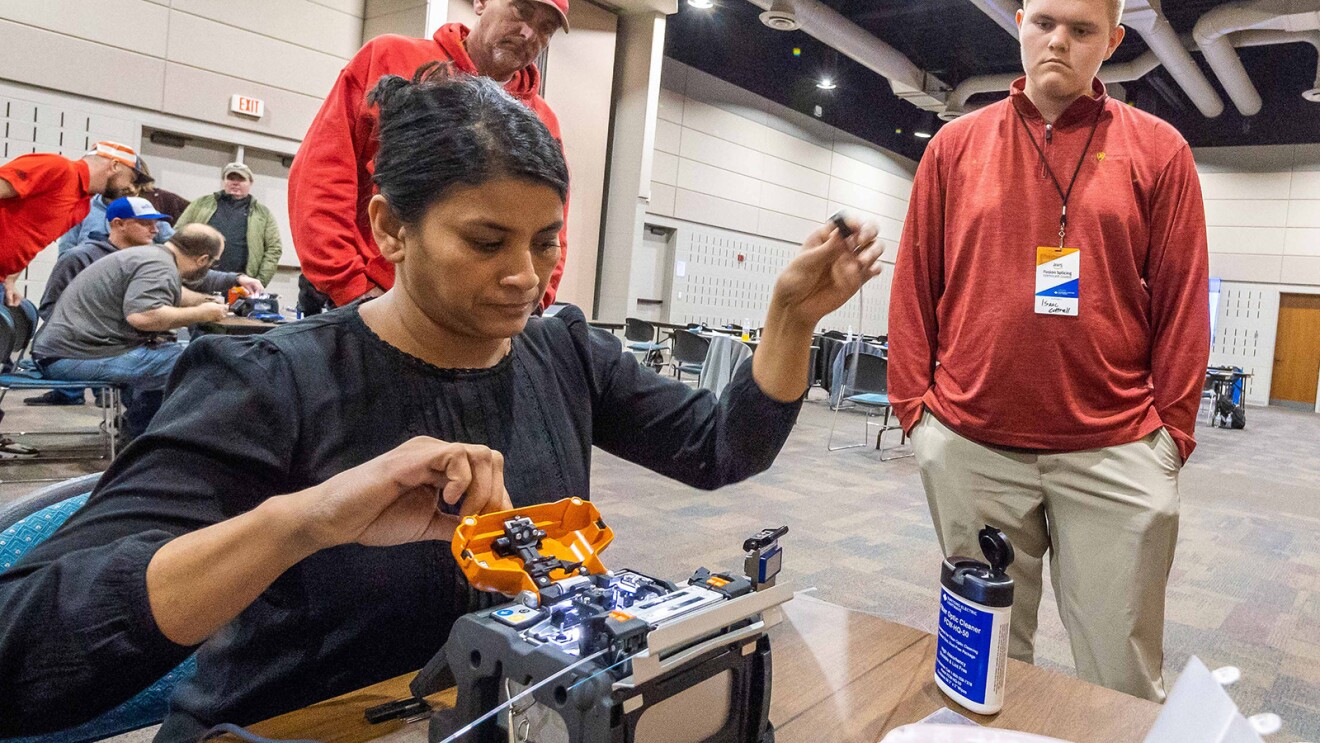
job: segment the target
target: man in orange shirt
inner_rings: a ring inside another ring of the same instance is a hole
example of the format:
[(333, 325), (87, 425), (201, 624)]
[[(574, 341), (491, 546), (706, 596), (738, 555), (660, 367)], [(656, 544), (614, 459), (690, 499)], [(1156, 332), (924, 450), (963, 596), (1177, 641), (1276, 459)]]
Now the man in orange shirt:
[(84, 219), (90, 210), (90, 198), (99, 193), (108, 202), (130, 194), (135, 183), (144, 177), (138, 165), (138, 156), (132, 148), (114, 142), (100, 141), (81, 159), (73, 160), (54, 154), (33, 154), (21, 156), (0, 167), (0, 275), (5, 277), (5, 304), (15, 307), (22, 299), (15, 287), (17, 276), (41, 250)]

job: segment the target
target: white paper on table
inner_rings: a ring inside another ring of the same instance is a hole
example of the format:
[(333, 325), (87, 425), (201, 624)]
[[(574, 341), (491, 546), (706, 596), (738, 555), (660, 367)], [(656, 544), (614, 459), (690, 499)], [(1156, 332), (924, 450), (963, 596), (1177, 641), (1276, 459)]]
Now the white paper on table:
[(1014, 731), (988, 728), (975, 725), (968, 727), (965, 723), (945, 724), (933, 724), (921, 722), (903, 726), (892, 731), (882, 739), (881, 743), (1071, 743), (1059, 739)]

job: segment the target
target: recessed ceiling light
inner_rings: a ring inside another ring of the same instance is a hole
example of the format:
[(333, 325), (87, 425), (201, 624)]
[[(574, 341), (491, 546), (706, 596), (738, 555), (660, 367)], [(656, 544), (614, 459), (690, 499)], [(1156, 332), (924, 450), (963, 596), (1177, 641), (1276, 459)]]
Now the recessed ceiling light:
[(927, 139), (932, 138), (933, 134), (929, 132), (923, 131), (914, 132), (914, 136), (918, 138)]
[(837, 84), (830, 78), (822, 78), (816, 85), (819, 89), (826, 90), (832, 90), (837, 88)]
[(687, 0), (688, 5), (695, 8), (704, 9), (708, 9), (713, 8), (714, 5), (713, 0)]

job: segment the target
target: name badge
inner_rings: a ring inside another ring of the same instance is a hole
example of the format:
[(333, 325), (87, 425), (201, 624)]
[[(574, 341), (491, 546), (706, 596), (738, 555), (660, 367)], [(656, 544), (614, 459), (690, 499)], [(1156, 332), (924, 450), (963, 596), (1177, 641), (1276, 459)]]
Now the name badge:
[(1079, 302), (1080, 252), (1078, 248), (1066, 248), (1039, 246), (1036, 252), (1035, 310), (1037, 314), (1069, 316), (1078, 316)]

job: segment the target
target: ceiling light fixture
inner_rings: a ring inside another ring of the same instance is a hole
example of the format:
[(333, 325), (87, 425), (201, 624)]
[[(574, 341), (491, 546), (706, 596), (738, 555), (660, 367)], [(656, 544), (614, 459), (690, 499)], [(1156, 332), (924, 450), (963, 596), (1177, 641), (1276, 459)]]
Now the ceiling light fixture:
[(795, 31), (801, 27), (791, 0), (771, 0), (769, 8), (758, 16), (762, 23), (773, 30), (784, 32)]
[(929, 139), (933, 137), (932, 133), (924, 131), (917, 131), (913, 133), (915, 137), (925, 139)]
[(837, 88), (837, 84), (830, 78), (823, 78), (816, 83), (816, 87), (823, 90), (833, 90)]
[(712, 0), (686, 0), (689, 6), (700, 9), (709, 9), (713, 8), (714, 4)]

